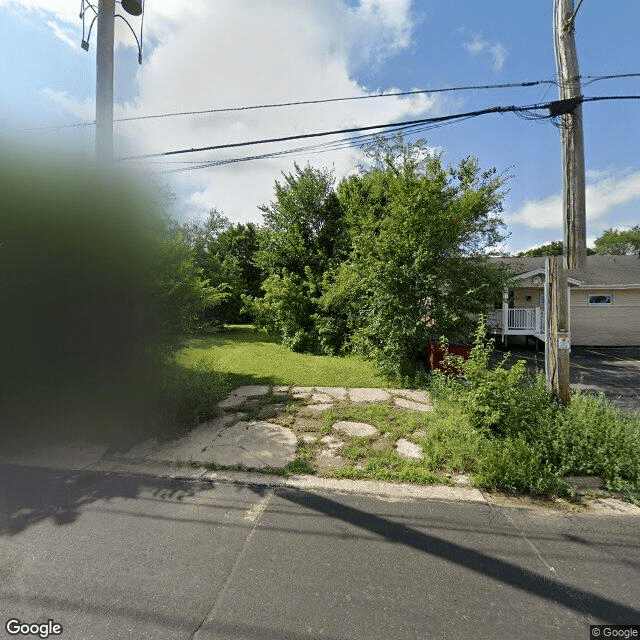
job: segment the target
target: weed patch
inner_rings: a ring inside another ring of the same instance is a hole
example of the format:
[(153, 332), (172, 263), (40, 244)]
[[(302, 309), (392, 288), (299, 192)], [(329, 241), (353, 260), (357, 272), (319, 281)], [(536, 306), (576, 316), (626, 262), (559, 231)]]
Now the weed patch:
[(640, 420), (622, 413), (603, 397), (574, 393), (568, 408), (556, 405), (547, 391), (545, 377), (527, 374), (522, 360), (507, 370), (504, 359), (492, 368), (488, 365), (493, 345), (483, 339), (485, 327), (480, 324), (469, 361), (448, 360), (463, 371), (464, 378), (448, 378), (437, 371), (431, 376), (430, 389), (438, 418), (432, 422), (426, 436), (419, 440), (431, 465), (445, 465), (475, 472), (474, 483), (484, 488), (539, 495), (567, 492), (568, 487), (564, 475), (602, 475), (606, 489), (629, 492), (640, 489)]

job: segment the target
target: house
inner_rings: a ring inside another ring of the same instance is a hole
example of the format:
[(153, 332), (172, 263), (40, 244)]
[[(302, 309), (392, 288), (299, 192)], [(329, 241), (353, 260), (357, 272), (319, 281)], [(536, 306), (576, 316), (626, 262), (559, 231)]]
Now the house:
[[(585, 270), (571, 270), (567, 271), (570, 299), (569, 312), (572, 344), (595, 346), (640, 346), (640, 255), (588, 255)], [(495, 261), (508, 265), (514, 274), (512, 284), (503, 294), (502, 308), (497, 308), (488, 320), (493, 332), (506, 341), (545, 340), (544, 329), (544, 299), (545, 257), (524, 257), (520, 258), (494, 258)]]

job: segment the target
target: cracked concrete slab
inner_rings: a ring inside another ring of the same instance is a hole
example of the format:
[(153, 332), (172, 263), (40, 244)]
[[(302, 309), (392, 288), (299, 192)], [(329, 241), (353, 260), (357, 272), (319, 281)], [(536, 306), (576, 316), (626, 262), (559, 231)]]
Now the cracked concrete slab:
[(219, 402), (218, 406), (223, 409), (239, 407), (247, 398), (266, 395), (269, 390), (269, 386), (265, 385), (247, 385), (239, 388), (231, 392), (231, 394), (225, 399)]
[(398, 396), (421, 403), (430, 404), (430, 396), (426, 391), (422, 390), (400, 389), (391, 389), (390, 391), (393, 395)]
[[(151, 453), (146, 455), (146, 459), (153, 460), (175, 461), (180, 460), (200, 460), (201, 454), (228, 428), (243, 417), (242, 413), (226, 414), (221, 417), (201, 424), (187, 435), (178, 440), (167, 443)], [(128, 453), (123, 457), (132, 457)]]
[(346, 387), (315, 387), (317, 392), (326, 394), (337, 400), (346, 400), (348, 396)]
[(338, 421), (333, 424), (333, 429), (340, 431), (352, 436), (367, 436), (374, 435), (379, 433), (378, 429), (373, 426), (366, 423), (347, 421)]
[(312, 393), (314, 387), (305, 387), (295, 386), (290, 389), (293, 396), (298, 398), (302, 397), (303, 398), (307, 396)]
[(432, 412), (433, 408), (431, 405), (425, 404), (399, 397), (395, 397), (394, 400), (394, 404), (402, 408), (408, 409), (421, 412)]
[(268, 466), (277, 468), (285, 466), (290, 462), (294, 460), (297, 446), (297, 439), (294, 433), (289, 429), (276, 424), (264, 421), (239, 421), (223, 431), (219, 437), (193, 459), (204, 463), (211, 462), (226, 466), (239, 465), (244, 465), (248, 467), (260, 468)]
[(333, 399), (331, 396), (325, 393), (320, 393), (316, 392), (311, 395), (309, 402), (315, 404), (324, 404), (331, 403)]
[(382, 389), (374, 388), (350, 388), (348, 391), (349, 399), (355, 403), (363, 403), (367, 402), (371, 403), (384, 402), (390, 398), (390, 393)]

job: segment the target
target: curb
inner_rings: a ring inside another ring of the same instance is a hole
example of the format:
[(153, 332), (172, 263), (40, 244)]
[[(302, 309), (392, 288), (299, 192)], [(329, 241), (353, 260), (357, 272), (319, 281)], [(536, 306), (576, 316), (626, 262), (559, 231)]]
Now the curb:
[(444, 485), (425, 485), (397, 484), (377, 481), (325, 478), (303, 475), (293, 475), (286, 477), (249, 471), (210, 471), (200, 467), (142, 460), (104, 458), (82, 469), (85, 471), (96, 471), (116, 473), (130, 473), (177, 479), (194, 480), (205, 480), (216, 483), (251, 485), (302, 490), (323, 490), (401, 500), (423, 499), (428, 500), (461, 501), (489, 504), (479, 489)]

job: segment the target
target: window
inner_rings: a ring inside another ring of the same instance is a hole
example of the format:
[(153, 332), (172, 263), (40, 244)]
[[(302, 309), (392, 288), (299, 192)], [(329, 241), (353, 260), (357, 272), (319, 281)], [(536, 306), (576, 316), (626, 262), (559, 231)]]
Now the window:
[(589, 305), (613, 305), (613, 298), (612, 294), (588, 294), (587, 301)]

